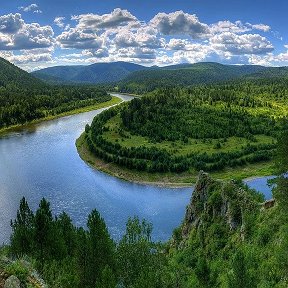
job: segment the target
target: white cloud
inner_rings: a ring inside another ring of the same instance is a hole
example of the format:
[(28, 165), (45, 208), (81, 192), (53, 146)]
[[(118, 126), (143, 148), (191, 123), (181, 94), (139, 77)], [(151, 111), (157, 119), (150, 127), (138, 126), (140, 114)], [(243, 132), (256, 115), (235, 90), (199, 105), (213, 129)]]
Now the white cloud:
[(65, 22), (64, 24), (65, 17), (56, 17), (53, 22), (54, 22), (54, 24), (58, 26), (58, 27), (63, 29), (65, 26)]
[(113, 28), (121, 26), (126, 25), (131, 22), (135, 23), (139, 23), (138, 22), (137, 18), (128, 11), (127, 10), (123, 10), (119, 8), (115, 8), (111, 13), (107, 14), (100, 15), (96, 14), (85, 14), (74, 16), (73, 15), (72, 20), (74, 20), (78, 21), (77, 29), (78, 28), (88, 30), (93, 30)]
[(220, 21), (216, 23), (211, 25), (211, 30), (210, 30), (212, 34), (228, 32), (235, 33), (243, 33), (251, 30), (251, 28), (244, 25), (241, 21), (237, 21), (234, 23), (233, 23), (229, 21)]
[(166, 41), (162, 38), (157, 36), (157, 32), (154, 28), (147, 26), (146, 27), (142, 27), (133, 31), (124, 28), (119, 31), (114, 39), (114, 42), (117, 48), (138, 47), (154, 49), (160, 48), (164, 47)]
[(185, 13), (182, 11), (177, 11), (169, 14), (163, 13), (159, 13), (150, 21), (150, 25), (156, 28), (161, 34), (166, 35), (188, 35), (193, 38), (197, 39), (205, 37), (209, 34), (209, 28), (207, 24), (201, 23), (196, 15)]
[[(16, 25), (15, 22), (10, 23), (6, 22), (5, 25), (0, 26), (3, 29), (0, 29), (0, 50), (18, 50), (40, 48), (44, 48), (52, 46), (54, 42), (54, 37), (53, 39), (54, 34), (53, 29), (49, 26), (41, 26), (37, 23), (27, 24), (21, 18), (16, 14), (12, 16), (17, 15), (14, 19), (17, 18), (17, 22), (22, 24), (20, 25)], [(12, 35), (11, 31), (15, 31)], [(8, 17), (11, 19), (14, 17)]]
[(48, 62), (52, 61), (52, 57), (51, 54), (47, 53), (39, 54), (33, 54), (29, 53), (31, 54), (14, 55), (10, 57), (9, 56), (9, 60), (15, 64), (25, 64), (33, 62)]
[[(46, 59), (49, 65), (53, 62), (70, 64), (118, 61), (126, 61), (150, 65), (155, 64), (159, 65), (180, 63), (184, 62), (211, 61), (250, 63), (258, 62), (265, 63), (283, 63), (280, 61), (286, 61), (287, 53), (272, 55), (273, 45), (267, 38), (260, 35), (269, 32), (268, 36), (274, 35), (269, 25), (245, 23), (241, 21), (232, 22), (228, 20), (221, 21), (211, 24), (201, 22), (197, 16), (180, 11), (169, 13), (158, 13), (148, 22), (142, 22), (127, 10), (118, 8), (104, 15), (90, 13), (72, 16), (72, 22), (61, 16), (54, 18), (54, 24), (62, 30), (56, 37), (51, 26), (42, 26), (37, 23), (25, 23), (20, 13), (0, 16), (0, 56), (5, 55), (17, 63), (22, 63), (23, 67)], [(33, 12), (39, 10), (38, 4), (32, 4), (26, 7), (20, 7), (22, 11)], [(60, 52), (60, 56), (52, 58), (54, 45)], [(8, 54), (15, 50), (20, 51), (15, 55)], [(260, 34), (251, 34), (258, 30)]]
[(271, 27), (267, 25), (263, 24), (250, 24), (252, 28), (252, 29), (257, 30), (264, 31), (262, 32), (267, 32), (271, 30)]
[(29, 5), (25, 7), (23, 6), (19, 7), (19, 10), (21, 10), (25, 12), (41, 13), (43, 12), (40, 10), (38, 5), (36, 4), (32, 4), (30, 5)]
[(128, 48), (123, 48), (118, 50), (117, 56), (121, 58), (143, 59), (147, 59), (151, 60), (156, 58), (156, 54), (154, 49), (145, 48), (135, 47), (130, 47)]
[(23, 26), (24, 25), (24, 21), (21, 17), (21, 14), (17, 13), (15, 14), (11, 14), (0, 16), (0, 32), (4, 33), (11, 34), (18, 32)]
[(247, 32), (254, 30), (258, 30), (260, 31), (267, 32), (271, 30), (270, 26), (263, 24), (254, 24), (246, 23), (244, 24), (239, 20), (235, 22), (234, 23), (229, 21), (220, 21), (214, 24), (210, 25), (210, 30), (211, 34), (214, 34), (228, 32), (239, 34)]
[(226, 32), (214, 36), (210, 39), (211, 47), (219, 52), (227, 52), (232, 55), (255, 54), (263, 54), (268, 53), (274, 50), (273, 45), (264, 37), (258, 34), (247, 34), (239, 35), (230, 32)]
[(56, 38), (56, 39), (62, 48), (88, 49), (94, 48), (98, 49), (101, 48), (103, 44), (103, 40), (94, 33), (86, 33), (82, 30), (78, 30), (75, 28), (70, 28), (69, 30), (64, 32)]

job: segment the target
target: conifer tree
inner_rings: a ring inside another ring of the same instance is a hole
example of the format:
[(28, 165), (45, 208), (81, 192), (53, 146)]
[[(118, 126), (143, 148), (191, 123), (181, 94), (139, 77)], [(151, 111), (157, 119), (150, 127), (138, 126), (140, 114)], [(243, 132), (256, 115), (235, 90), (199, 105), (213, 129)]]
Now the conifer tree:
[(33, 239), (32, 239), (34, 231), (34, 216), (32, 211), (30, 208), (24, 196), (20, 202), (20, 206), (17, 212), (17, 218), (13, 221), (11, 220), (12, 233), (11, 240), (11, 249), (14, 255), (21, 256), (25, 254), (27, 255), (32, 252), (32, 247)]

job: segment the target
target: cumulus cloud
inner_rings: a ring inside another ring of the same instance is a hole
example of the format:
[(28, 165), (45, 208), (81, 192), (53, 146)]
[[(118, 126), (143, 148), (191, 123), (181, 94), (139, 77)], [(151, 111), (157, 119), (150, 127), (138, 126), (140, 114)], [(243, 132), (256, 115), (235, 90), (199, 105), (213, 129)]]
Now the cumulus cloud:
[(53, 22), (54, 22), (54, 24), (58, 26), (58, 27), (63, 29), (65, 26), (64, 20), (67, 18), (64, 17), (56, 17)]
[(24, 24), (24, 20), (21, 18), (21, 14), (17, 13), (15, 14), (11, 14), (0, 16), (0, 32), (10, 34), (16, 33), (18, 31), (22, 28)]
[(52, 46), (54, 43), (54, 34), (53, 29), (49, 26), (42, 26), (37, 23), (33, 23), (29, 24), (25, 23), (20, 14), (16, 13), (17, 14), (11, 14), (0, 16), (0, 50), (19, 50), (39, 48), (46, 48)]
[[(42, 26), (37, 23), (25, 23), (20, 13), (11, 14), (0, 16), (0, 55), (5, 55), (14, 62), (26, 67), (30, 63), (43, 62), (47, 61), (50, 66), (53, 60), (59, 63), (86, 63), (120, 61), (126, 61), (138, 63), (164, 65), (187, 62), (192, 63), (199, 61), (215, 61), (219, 59), (223, 62), (234, 61), (241, 63), (279, 63), (286, 60), (288, 52), (277, 55), (272, 55), (273, 45), (263, 34), (269, 32), (268, 36), (273, 36), (270, 26), (263, 24), (254, 24), (237, 21), (233, 22), (226, 20), (208, 24), (201, 22), (197, 16), (180, 11), (169, 13), (158, 13), (148, 22), (144, 22), (138, 19), (127, 10), (118, 8), (104, 15), (90, 13), (72, 16), (72, 22), (61, 16), (54, 18), (54, 24), (62, 30), (58, 35), (54, 36), (54, 32), (51, 26)], [(18, 7), (24, 12), (33, 12), (39, 10), (38, 4), (32, 4), (26, 7)], [(61, 56), (53, 58), (53, 48), (57, 43), (58, 50), (64, 49)], [(19, 51), (16, 56), (11, 52), (15, 50)]]
[(15, 64), (25, 64), (33, 62), (33, 63), (40, 62), (48, 62), (52, 61), (52, 57), (51, 54), (45, 53), (43, 54), (30, 54), (14, 55), (11, 57), (9, 57), (9, 60)]
[(118, 54), (118, 56), (122, 58), (141, 59), (147, 59), (152, 60), (156, 58), (156, 54), (154, 49), (145, 48), (135, 47), (128, 47), (130, 48), (125, 48), (119, 49)]
[(211, 47), (217, 51), (222, 52), (227, 52), (233, 55), (254, 54), (263, 54), (268, 53), (274, 50), (273, 45), (264, 37), (258, 34), (248, 34), (238, 35), (230, 32), (227, 32), (214, 36), (210, 39)]
[(96, 14), (84, 14), (72, 17), (72, 21), (73, 20), (79, 21), (77, 27), (81, 29), (90, 30), (95, 30), (102, 29), (113, 28), (121, 26), (126, 25), (131, 22), (135, 23), (139, 23), (138, 22), (137, 18), (128, 11), (127, 10), (123, 10), (119, 8), (115, 8), (111, 13), (107, 14), (100, 15)]
[(84, 56), (100, 58), (109, 57), (109, 52), (107, 48), (102, 48), (100, 49), (92, 49), (84, 50), (82, 54), (82, 57), (84, 54)]
[(218, 23), (212, 24), (210, 30), (212, 34), (219, 33), (227, 32), (236, 33), (243, 33), (251, 30), (251, 28), (246, 26), (240, 21), (236, 21), (235, 23), (228, 21), (219, 21)]
[[(284, 66), (282, 65), (288, 66), (288, 50), (285, 52), (277, 54), (269, 53), (265, 55), (250, 55), (248, 58), (250, 64), (254, 64), (268, 66)], [(284, 45), (285, 48), (288, 49), (288, 45)]]
[(39, 9), (39, 8), (37, 4), (32, 4), (30, 5), (29, 5), (25, 7), (23, 6), (19, 7), (19, 10), (21, 10), (25, 12), (41, 13), (43, 12)]
[(259, 30), (265, 32), (267, 32), (271, 30), (271, 27), (267, 25), (263, 24), (247, 24), (252, 26), (250, 27), (255, 30)]
[(84, 31), (76, 29), (77, 28), (70, 28), (69, 30), (64, 32), (56, 38), (58, 42), (61, 46), (63, 48), (87, 49), (95, 48), (98, 49), (102, 47), (103, 41), (103, 40), (94, 33), (85, 33)]
[(37, 23), (33, 23), (31, 24), (25, 24), (22, 29), (18, 31), (19, 32), (12, 36), (12, 46), (9, 48), (14, 50), (27, 49), (44, 48), (52, 46), (54, 42), (54, 37), (53, 39), (54, 34), (53, 29), (49, 26), (39, 26), (41, 25)]
[(203, 38), (209, 34), (209, 27), (207, 24), (201, 23), (196, 15), (185, 13), (182, 11), (177, 11), (169, 14), (163, 13), (159, 13), (150, 21), (150, 25), (156, 28), (161, 34), (166, 35), (188, 35), (196, 39)]
[(211, 25), (210, 26), (210, 30), (211, 34), (215, 34), (220, 33), (229, 32), (238, 34), (248, 32), (253, 30), (257, 30), (261, 31), (266, 32), (270, 31), (270, 26), (263, 24), (257, 24), (245, 23), (245, 24), (240, 21), (233, 22), (227, 21), (220, 21), (216, 23)]
[(166, 46), (167, 49), (176, 50), (185, 50), (187, 44), (189, 43), (187, 39), (186, 40), (180, 39), (178, 39), (172, 38)]
[(128, 29), (123, 29), (119, 31), (114, 39), (114, 44), (115, 44), (117, 48), (138, 47), (154, 49), (160, 48), (164, 47), (166, 41), (162, 38), (157, 36), (157, 31), (153, 28), (148, 26), (146, 27), (142, 27), (133, 31), (132, 31)]

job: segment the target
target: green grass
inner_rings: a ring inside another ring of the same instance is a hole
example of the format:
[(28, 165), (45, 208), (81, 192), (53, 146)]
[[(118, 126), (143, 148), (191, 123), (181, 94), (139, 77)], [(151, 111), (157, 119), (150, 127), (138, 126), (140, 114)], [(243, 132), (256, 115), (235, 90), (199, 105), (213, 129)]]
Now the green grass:
[[(250, 141), (245, 138), (237, 137), (231, 137), (225, 140), (223, 139), (220, 140), (216, 139), (203, 140), (195, 139), (190, 138), (186, 144), (180, 141), (165, 141), (156, 144), (158, 148), (166, 150), (174, 155), (180, 156), (184, 156), (190, 153), (199, 153), (206, 152), (210, 154), (221, 152), (228, 152), (237, 151), (248, 144), (255, 143)], [(132, 135), (129, 131), (123, 130), (121, 123), (120, 116), (119, 114), (107, 122), (105, 126), (109, 128), (109, 131), (103, 133), (103, 138), (113, 143), (119, 143), (121, 146), (129, 148), (133, 147), (144, 146), (149, 148), (151, 147), (155, 147), (155, 144), (151, 142), (147, 137), (143, 137), (138, 135)], [(272, 137), (264, 135), (256, 135), (257, 143), (270, 144), (275, 141)], [(221, 145), (221, 148), (216, 149), (216, 145), (219, 141)]]
[[(191, 186), (196, 183), (196, 180), (199, 173), (196, 170), (192, 169), (187, 172), (179, 173), (154, 173), (142, 172), (135, 170), (131, 170), (113, 163), (108, 163), (97, 157), (89, 151), (85, 138), (85, 132), (76, 141), (76, 146), (80, 157), (90, 166), (98, 170), (119, 178), (128, 181), (132, 182), (162, 186), (178, 187)], [(227, 168), (218, 172), (209, 173), (215, 178), (224, 180), (233, 179), (242, 179), (274, 175), (274, 164), (271, 160), (270, 162), (263, 162), (246, 166), (245, 167)]]
[(79, 108), (65, 112), (55, 115), (51, 115), (44, 118), (37, 119), (30, 122), (24, 124), (20, 124), (7, 127), (0, 129), (0, 135), (5, 134), (18, 129), (23, 128), (32, 124), (36, 124), (42, 122), (51, 120), (67, 116), (72, 115), (78, 114), (95, 110), (111, 106), (116, 105), (122, 102), (122, 100), (116, 96), (112, 96), (112, 99), (108, 101), (85, 107)]

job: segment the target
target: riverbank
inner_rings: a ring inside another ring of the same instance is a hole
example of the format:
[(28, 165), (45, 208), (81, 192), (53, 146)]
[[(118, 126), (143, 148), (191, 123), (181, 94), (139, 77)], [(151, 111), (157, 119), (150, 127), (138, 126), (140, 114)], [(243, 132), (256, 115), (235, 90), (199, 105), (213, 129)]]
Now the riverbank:
[(112, 99), (108, 101), (85, 107), (79, 108), (65, 112), (55, 115), (51, 115), (44, 118), (37, 119), (26, 123), (24, 124), (19, 124), (7, 127), (0, 129), (0, 135), (19, 130), (34, 124), (38, 124), (39, 123), (56, 119), (63, 117), (77, 114), (91, 111), (116, 105), (124, 101), (118, 97), (112, 95)]
[[(173, 173), (154, 173), (142, 172), (125, 168), (114, 163), (110, 163), (106, 162), (92, 154), (89, 150), (85, 138), (85, 131), (76, 141), (76, 145), (78, 153), (82, 160), (86, 162), (90, 167), (126, 181), (143, 184), (177, 188), (190, 187), (195, 183), (198, 175), (198, 171), (193, 172), (186, 172), (177, 174)], [(269, 176), (274, 174), (273, 168), (274, 164), (272, 161), (266, 162), (248, 165), (244, 167), (231, 168), (216, 172), (210, 173), (215, 178), (223, 180), (234, 179), (239, 179), (244, 180), (248, 178)]]

